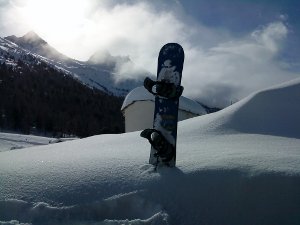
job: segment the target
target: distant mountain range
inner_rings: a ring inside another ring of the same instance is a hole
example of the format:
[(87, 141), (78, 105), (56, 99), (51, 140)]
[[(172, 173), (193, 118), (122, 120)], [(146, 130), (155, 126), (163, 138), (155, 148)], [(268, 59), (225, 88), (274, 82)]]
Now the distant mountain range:
[[(38, 36), (35, 32), (31, 31), (21, 37), (11, 36), (0, 38), (0, 63), (5, 62), (14, 66), (19, 58), (28, 62), (29, 63), (35, 61), (40, 61), (44, 62), (63, 73), (70, 75), (84, 84), (90, 87), (96, 88), (105, 92), (108, 94), (119, 96), (124, 96), (132, 89), (142, 84), (142, 80), (136, 80), (128, 77), (126, 78), (120, 78), (120, 76), (117, 72), (117, 67), (119, 67), (123, 64), (133, 64), (129, 57), (115, 56), (110, 55), (108, 52), (95, 52), (95, 54), (91, 56), (89, 60), (84, 62), (70, 58), (62, 54), (52, 47), (44, 40)], [(141, 70), (141, 77), (149, 75), (149, 72)]]

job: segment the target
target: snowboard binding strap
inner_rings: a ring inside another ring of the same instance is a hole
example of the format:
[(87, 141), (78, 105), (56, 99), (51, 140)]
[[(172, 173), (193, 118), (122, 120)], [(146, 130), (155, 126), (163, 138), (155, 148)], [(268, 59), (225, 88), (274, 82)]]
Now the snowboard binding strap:
[(141, 132), (140, 136), (147, 139), (153, 147), (157, 152), (153, 155), (156, 157), (160, 157), (161, 158), (163, 162), (168, 162), (172, 159), (175, 150), (173, 145), (169, 143), (159, 130), (151, 129), (146, 129)]
[[(179, 98), (182, 94), (184, 88), (182, 87), (184, 86), (178, 86), (178, 88), (175, 84), (167, 82), (166, 80), (156, 81), (151, 80), (150, 78), (146, 77), (144, 81), (144, 87), (151, 93), (156, 96), (156, 95), (164, 97), (170, 99)], [(154, 85), (156, 88), (155, 93), (153, 90)]]

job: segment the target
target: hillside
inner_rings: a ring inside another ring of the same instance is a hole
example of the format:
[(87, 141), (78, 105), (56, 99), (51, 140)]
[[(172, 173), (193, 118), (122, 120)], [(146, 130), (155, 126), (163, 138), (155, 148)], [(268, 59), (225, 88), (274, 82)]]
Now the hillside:
[(22, 132), (26, 134), (31, 133), (35, 133), (50, 136), (58, 136), (73, 135), (83, 137), (104, 133), (118, 133), (123, 132), (124, 128), (123, 119), (120, 109), (122, 102), (122, 98), (113, 96), (96, 89), (93, 89), (84, 85), (63, 72), (50, 65), (29, 53), (18, 58), (6, 52), (0, 52), (0, 79), (0, 129)]
[(299, 90), (300, 78), (285, 84), (255, 93), (242, 101), (218, 112), (186, 120), (179, 123), (178, 137), (177, 168), (159, 168), (157, 172), (147, 163), (150, 147), (147, 141), (139, 137), (139, 132), (113, 135), (102, 135), (64, 143), (0, 153), (0, 221), (5, 224), (19, 224), (23, 223), (38, 224), (133, 224), (137, 225), (146, 224), (150, 225), (163, 224), (173, 225), (204, 224), (214, 225), (227, 224), (277, 225), (288, 224), (299, 224), (300, 218), (300, 127), (299, 104), (292, 104), (299, 101)]
[[(30, 55), (61, 71), (63, 73), (70, 75), (81, 82), (85, 85), (98, 89), (111, 95), (124, 96), (133, 88), (141, 85), (143, 79), (139, 80), (133, 79), (128, 76), (119, 73), (120, 68), (124, 67), (135, 67), (134, 63), (128, 57), (116, 56), (111, 56), (109, 53), (95, 52), (88, 61), (81, 61), (75, 60), (64, 55), (51, 46), (34, 32), (30, 31), (22, 37), (10, 36), (3, 38), (5, 39), (0, 38), (0, 53), (12, 55), (16, 60)], [(139, 70), (140, 77), (144, 77), (149, 74), (147, 71)]]

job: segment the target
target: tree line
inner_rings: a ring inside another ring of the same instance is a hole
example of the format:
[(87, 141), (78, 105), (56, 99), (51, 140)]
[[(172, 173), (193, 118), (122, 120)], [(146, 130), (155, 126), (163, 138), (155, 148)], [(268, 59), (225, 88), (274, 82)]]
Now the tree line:
[(19, 132), (26, 134), (35, 133), (50, 136), (60, 137), (68, 135), (81, 137), (85, 137), (98, 134), (111, 133), (119, 133), (124, 132), (124, 119), (120, 109), (122, 104), (123, 98), (117, 97), (86, 86), (73, 78), (53, 68), (44, 62), (40, 62), (29, 64), (19, 59), (14, 67), (5, 63), (0, 64), (0, 128), (3, 130), (9, 130)]

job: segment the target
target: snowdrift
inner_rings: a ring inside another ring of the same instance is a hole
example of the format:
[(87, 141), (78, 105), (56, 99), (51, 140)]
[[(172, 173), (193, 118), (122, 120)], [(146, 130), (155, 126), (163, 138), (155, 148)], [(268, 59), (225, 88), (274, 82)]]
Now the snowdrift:
[(254, 93), (233, 105), (230, 106), (219, 112), (206, 116), (203, 118), (198, 118), (198, 126), (191, 126), (194, 120), (190, 120), (186, 125), (191, 127), (190, 132), (198, 132), (202, 133), (201, 130), (212, 130), (220, 132), (229, 132), (248, 133), (270, 135), (295, 138), (300, 138), (300, 79), (296, 79), (286, 83)]
[(298, 79), (279, 86), (262, 91), (252, 95), (237, 105), (235, 112), (231, 113), (229, 120), (224, 126), (228, 128), (234, 129), (240, 132), (265, 134), (288, 137), (300, 138), (300, 80)]
[(300, 129), (299, 96), (300, 78), (280, 86), (258, 92), (222, 111), (184, 121), (179, 124), (177, 164), (176, 168), (160, 168), (155, 173), (152, 166), (147, 164), (150, 148), (149, 144), (139, 136), (139, 132), (117, 135), (102, 135), (74, 141), (13, 151), (0, 152), (0, 220), (0, 224), (141, 224), (265, 224), (300, 224)]

